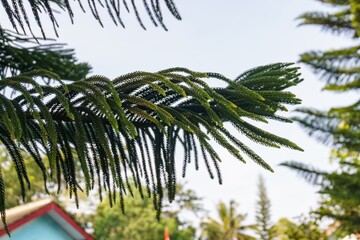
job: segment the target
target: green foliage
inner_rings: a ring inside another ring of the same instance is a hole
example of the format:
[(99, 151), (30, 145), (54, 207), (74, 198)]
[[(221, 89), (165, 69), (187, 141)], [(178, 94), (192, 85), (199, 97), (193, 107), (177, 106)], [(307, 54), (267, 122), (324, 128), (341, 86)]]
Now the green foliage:
[(317, 25), (321, 26), (322, 30), (329, 31), (338, 34), (347, 34), (354, 35), (355, 33), (354, 29), (353, 29), (351, 20), (350, 16), (350, 12), (349, 8), (345, 8), (345, 9), (335, 13), (312, 12), (305, 13), (297, 18), (301, 20), (300, 25)]
[(302, 117), (298, 117), (292, 118), (296, 121), (301, 124), (310, 136), (314, 137), (321, 142), (327, 145), (330, 145), (336, 149), (340, 149), (344, 148), (354, 150), (356, 151), (360, 146), (360, 123), (359, 112), (357, 109), (357, 104), (346, 107), (332, 109), (327, 112), (319, 111), (311, 109), (297, 109), (298, 112), (306, 115)]
[(335, 6), (344, 6), (348, 5), (348, 2), (350, 1), (346, 0), (316, 0), (319, 2), (325, 3)]
[(78, 63), (74, 55), (73, 49), (66, 49), (64, 44), (60, 44), (49, 41), (41, 41), (25, 35), (17, 34), (8, 30), (0, 30), (0, 78), (17, 75), (21, 73), (31, 71), (37, 69), (46, 68), (46, 70), (57, 73), (62, 80), (79, 80), (85, 78), (91, 68), (87, 63)]
[(180, 215), (185, 213), (186, 214), (192, 214), (198, 217), (207, 211), (203, 208), (202, 199), (202, 198), (198, 196), (197, 195), (195, 191), (191, 189), (187, 189), (184, 184), (177, 184), (176, 193), (176, 198), (174, 199), (174, 203), (165, 204), (164, 207), (162, 214), (167, 217), (177, 219), (180, 223), (181, 221)]
[[(3, 151), (0, 157), (0, 161), (2, 172), (5, 177), (5, 183), (6, 187), (5, 191), (7, 198), (6, 205), (5, 205), (7, 209), (23, 204), (23, 199), (24, 200), (21, 196), (21, 190), (19, 184), (12, 184), (17, 182), (18, 179), (14, 164), (12, 162), (10, 157)], [(47, 196), (48, 188), (52, 189), (53, 183), (48, 183), (48, 187), (44, 186), (43, 176), (39, 174), (38, 166), (35, 163), (30, 156), (24, 157), (24, 162), (26, 166), (29, 179), (31, 183), (31, 188), (26, 193), (26, 199), (29, 200), (29, 199), (34, 200)]]
[[(246, 72), (233, 80), (216, 73), (200, 73), (181, 68), (173, 68), (153, 73), (145, 72), (130, 73), (111, 80), (103, 76), (85, 77), (90, 69), (89, 65), (77, 62), (72, 51), (60, 44), (48, 44), (33, 36), (33, 22), (38, 25), (45, 40), (45, 34), (39, 13), (46, 13), (54, 27), (55, 33), (58, 26), (54, 14), (55, 10), (66, 11), (73, 20), (72, 3), (68, 1), (27, 1), (33, 13), (27, 13), (23, 2), (3, 0), (2, 4), (12, 27), (17, 33), (1, 30), (0, 57), (7, 60), (0, 64), (0, 141), (13, 161), (23, 199), (32, 185), (24, 157), (30, 154), (45, 182), (54, 180), (60, 192), (62, 182), (78, 203), (78, 193), (84, 191), (86, 195), (92, 190), (97, 189), (101, 200), (105, 191), (111, 207), (118, 199), (123, 209), (125, 195), (139, 193), (141, 197), (151, 196), (159, 217), (165, 194), (171, 202), (175, 197), (177, 175), (175, 167), (175, 152), (177, 144), (182, 146), (184, 151), (182, 175), (185, 176), (187, 166), (193, 162), (197, 170), (201, 158), (211, 178), (216, 176), (221, 184), (221, 176), (219, 166), (220, 158), (211, 142), (215, 142), (227, 150), (238, 160), (245, 162), (244, 154), (266, 169), (272, 171), (271, 166), (232, 133), (240, 132), (251, 140), (263, 145), (277, 148), (284, 146), (292, 149), (301, 150), (297, 145), (288, 140), (256, 127), (249, 119), (266, 123), (269, 119), (284, 122), (292, 121), (276, 114), (280, 111), (286, 111), (286, 105), (300, 104), (300, 100), (291, 93), (284, 90), (301, 82), (297, 66), (281, 63), (259, 67)], [(105, 7), (114, 23), (124, 26), (119, 8), (131, 11), (145, 29), (135, 1), (109, 1), (99, 2), (92, 0), (87, 2), (94, 18), (102, 25), (98, 7)], [(155, 1), (143, 1), (145, 11), (155, 26), (165, 27), (161, 4), (165, 6), (176, 19), (181, 19), (173, 0)], [(6, 191), (7, 185), (5, 173), (0, 173), (0, 215), (5, 222)], [(212, 89), (207, 83), (207, 79), (225, 82), (226, 87)], [(29, 30), (33, 38), (18, 34)], [(39, 83), (40, 78), (48, 80), (47, 84)], [(129, 182), (130, 177), (136, 183), (132, 186)]]
[(324, 176), (326, 176), (328, 174), (324, 171), (322, 171), (314, 168), (305, 164), (293, 161), (287, 161), (289, 162), (284, 162), (279, 165), (284, 166), (290, 168), (295, 171), (299, 173), (305, 180), (311, 184), (322, 184), (322, 183), (324, 180)]
[[(187, 210), (193, 211), (195, 206), (199, 205), (199, 198), (190, 190), (185, 190), (181, 184), (181, 188), (177, 194), (183, 198), (176, 198), (174, 203), (165, 211), (163, 213), (159, 221), (155, 220), (157, 214), (152, 205), (152, 199), (146, 197), (141, 199), (139, 195), (135, 197), (126, 196), (124, 200), (126, 207), (125, 213), (123, 213), (120, 205), (114, 205), (111, 209), (108, 200), (104, 201), (99, 205), (95, 214), (92, 219), (94, 230), (94, 235), (96, 239), (131, 239), (135, 240), (148, 239), (163, 239), (165, 229), (167, 228), (170, 234), (171, 239), (187, 240), (188, 239), (195, 239), (195, 228), (191, 227), (186, 221), (182, 221), (179, 217), (179, 215), (182, 211)], [(173, 205), (177, 206), (179, 210), (173, 210)], [(197, 211), (199, 210), (196, 206)]]
[(235, 239), (240, 240), (251, 240), (256, 238), (251, 236), (244, 232), (249, 229), (255, 230), (257, 225), (243, 225), (246, 215), (237, 213), (237, 208), (238, 204), (234, 201), (230, 201), (228, 207), (224, 202), (220, 202), (217, 206), (217, 211), (218, 217), (220, 221), (210, 217), (207, 218), (207, 220), (201, 223), (202, 232), (201, 234), (205, 239), (210, 240), (216, 240), (220, 239), (225, 240), (231, 240)]
[(269, 240), (273, 238), (273, 235), (271, 229), (271, 215), (270, 211), (271, 207), (271, 203), (270, 200), (267, 195), (266, 188), (263, 177), (261, 176), (259, 177), (258, 188), (258, 197), (256, 212), (257, 232), (261, 240)]
[(327, 239), (325, 234), (324, 231), (320, 230), (318, 225), (317, 222), (304, 219), (302, 220), (300, 224), (296, 224), (285, 218), (281, 218), (276, 224), (274, 224), (271, 230), (274, 234), (276, 236), (275, 239), (282, 240), (294, 240), (292, 239), (301, 240), (323, 240)]
[[(9, 20), (14, 30), (18, 32), (21, 30), (25, 33), (27, 28), (33, 36), (32, 26), (35, 25), (31, 22), (35, 20), (44, 38), (46, 37), (43, 27), (43, 23), (41, 19), (41, 13), (45, 13), (49, 17), (49, 21), (52, 23), (54, 31), (57, 35), (57, 29), (59, 26), (55, 16), (55, 12), (60, 10), (68, 13), (71, 20), (73, 23), (74, 13), (72, 10), (72, 6), (74, 3), (68, 0), (60, 1), (57, 0), (27, 1), (31, 8), (32, 12), (32, 16), (29, 16), (23, 2), (18, 2), (14, 0), (3, 0), (2, 4)], [(105, 0), (104, 3), (93, 0), (88, 1), (88, 6), (93, 16), (102, 27), (103, 25), (99, 12), (99, 8), (105, 8), (115, 25), (120, 25), (125, 28), (124, 22), (121, 17), (122, 16), (121, 12), (125, 9), (128, 13), (131, 12), (135, 15), (140, 25), (144, 29), (146, 29), (139, 13), (138, 7), (134, 0), (129, 1), (127, 0), (119, 0), (113, 1)], [(162, 12), (161, 5), (164, 4), (169, 11), (177, 20), (182, 20), (173, 0), (152, 0), (150, 4), (148, 1), (143, 1), (144, 8), (152, 23), (156, 26), (160, 26), (166, 30), (167, 29), (164, 23), (164, 18)], [(85, 13), (85, 9), (82, 4), (82, 0), (77, 0), (78, 4)]]
[[(50, 197), (56, 200), (59, 204), (65, 208), (71, 208), (72, 203), (68, 198), (69, 191), (64, 191), (58, 192), (58, 183), (53, 179), (49, 179), (49, 171), (47, 170), (45, 175), (39, 174), (40, 170), (38, 165), (30, 155), (23, 155), (24, 161), (29, 179), (31, 183), (31, 188), (26, 191), (25, 199), (21, 196), (21, 188), (19, 184), (15, 184), (18, 180), (18, 176), (15, 165), (8, 153), (4, 151), (3, 146), (0, 149), (0, 164), (2, 172), (4, 176), (6, 201), (5, 205), (7, 209), (32, 201)], [(91, 204), (87, 200), (92, 199), (92, 195), (89, 199), (82, 191), (79, 196), (81, 203)], [(76, 171), (77, 178), (79, 182), (83, 181), (82, 173), (79, 171), (80, 167), (78, 162), (77, 164)], [(44, 169), (50, 169), (44, 158)], [(44, 178), (48, 179), (46, 183), (44, 182)], [(60, 184), (64, 185), (63, 180)]]
[(293, 162), (286, 163), (285, 165), (298, 172), (302, 176), (308, 180), (313, 184), (317, 185), (321, 188), (320, 192), (322, 196), (320, 207), (313, 212), (323, 219), (325, 217), (334, 219), (339, 222), (338, 227), (335, 231), (336, 235), (344, 237), (345, 236), (352, 233), (356, 233), (360, 231), (359, 225), (360, 223), (360, 195), (358, 189), (360, 185), (360, 157), (359, 152), (344, 150), (333, 150), (332, 155), (332, 160), (337, 162), (340, 164), (340, 168), (336, 171), (330, 172), (321, 171)]
[(360, 2), (357, 0), (349, 0), (350, 7), (352, 16), (352, 24), (356, 32), (356, 36), (360, 36)]
[[(354, 29), (354, 21), (353, 13), (355, 9), (355, 3), (354, 7), (349, 5), (349, 0), (317, 0), (317, 1), (328, 4), (336, 9), (335, 11), (330, 13), (317, 11), (313, 12), (307, 12), (299, 16), (297, 20), (300, 20), (300, 26), (305, 25), (315, 25), (321, 27), (323, 30), (338, 34), (351, 34), (352, 36), (356, 36), (356, 29)], [(356, 0), (352, 1), (356, 3)]]
[[(178, 143), (184, 147), (184, 161), (183, 176), (190, 161), (195, 160), (195, 169), (199, 168), (198, 155), (201, 151), (205, 165), (212, 179), (216, 173), (221, 184), (221, 177), (219, 166), (220, 158), (210, 143), (212, 139), (238, 159), (244, 161), (241, 151), (266, 169), (272, 171), (271, 167), (258, 155), (235, 137), (223, 123), (230, 123), (248, 138), (266, 146), (276, 147), (285, 146), (293, 149), (302, 150), (296, 144), (261, 129), (247, 122), (246, 118), (266, 122), (267, 118), (282, 121), (289, 121), (275, 113), (286, 109), (285, 104), (297, 104), (301, 102), (294, 95), (283, 90), (300, 82), (296, 68), (289, 64), (275, 64), (250, 70), (233, 81), (219, 74), (211, 73), (200, 73), (181, 68), (168, 69), (156, 73), (136, 72), (121, 76), (111, 81), (105, 77), (95, 76), (82, 80), (65, 83), (54, 73), (42, 69), (6, 78), (0, 80), (0, 88), (5, 91), (14, 90), (12, 98), (0, 93), (0, 140), (13, 160), (15, 165), (23, 198), (30, 187), (30, 181), (21, 152), (25, 152), (33, 157), (46, 181), (47, 174), (58, 183), (63, 181), (77, 203), (78, 193), (84, 188), (86, 194), (96, 186), (101, 200), (103, 191), (107, 191), (111, 205), (119, 196), (122, 207), (125, 191), (134, 192), (128, 181), (131, 176), (141, 196), (145, 195), (141, 187), (143, 178), (146, 185), (146, 194), (154, 198), (155, 209), (160, 212), (164, 195), (163, 189), (165, 185), (171, 202), (174, 198), (177, 175), (175, 169), (175, 150)], [(222, 88), (210, 88), (205, 82), (209, 76), (214, 80), (224, 81), (229, 85)], [(57, 86), (42, 85), (35, 81), (35, 77), (46, 77), (58, 82)], [(80, 170), (86, 184), (79, 184), (77, 174)], [(5, 194), (2, 190), (1, 198), (5, 199)], [(1, 206), (3, 214), (5, 206)]]
[[(300, 55), (300, 61), (306, 64), (312, 68), (315, 73), (319, 74), (321, 78), (329, 84), (333, 85), (334, 84), (338, 85), (345, 84), (355, 81), (359, 78), (359, 69), (358, 65), (360, 58), (360, 46), (354, 46), (354, 47), (325, 51), (311, 51)], [(350, 88), (343, 90), (352, 90)]]
[[(314, 212), (320, 217), (328, 217), (335, 220), (339, 226), (336, 233), (341, 236), (359, 232), (360, 214), (359, 208), (360, 204), (358, 190), (360, 186), (359, 177), (360, 165), (359, 161), (360, 143), (360, 101), (359, 100), (348, 106), (333, 108), (327, 111), (320, 111), (312, 109), (298, 109), (299, 116), (293, 119), (302, 125), (310, 135), (325, 144), (329, 145), (333, 148), (332, 161), (339, 164), (339, 169), (331, 172), (322, 171), (296, 162), (289, 162), (282, 164), (298, 172), (307, 180), (313, 184), (320, 186), (321, 202), (321, 207)], [(359, 53), (360, 45), (352, 47), (326, 51), (312, 51), (301, 55), (300, 61), (311, 67), (327, 84), (323, 90), (344, 93), (359, 90), (359, 67), (360, 57)], [(319, 25), (338, 33), (351, 33), (354, 38), (359, 39), (360, 7), (359, 1), (325, 1), (336, 7), (340, 5), (342, 10), (333, 14), (320, 14), (308, 13), (301, 16), (303, 24)]]

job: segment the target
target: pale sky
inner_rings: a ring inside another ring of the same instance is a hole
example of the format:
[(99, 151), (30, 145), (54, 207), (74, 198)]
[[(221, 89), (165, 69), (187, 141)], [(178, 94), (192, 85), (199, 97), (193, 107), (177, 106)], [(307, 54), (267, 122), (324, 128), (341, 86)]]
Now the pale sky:
[[(75, 15), (75, 25), (71, 25), (67, 14), (58, 17), (60, 28), (59, 42), (68, 43), (70, 47), (75, 49), (79, 59), (90, 63), (93, 67), (93, 73), (114, 77), (136, 70), (155, 71), (170, 67), (181, 66), (194, 70), (218, 72), (230, 77), (235, 77), (243, 71), (256, 66), (277, 62), (296, 62), (300, 53), (310, 50), (337, 48), (350, 45), (351, 41), (344, 37), (336, 37), (315, 27), (297, 27), (298, 22), (295, 18), (306, 11), (320, 10), (326, 7), (313, 0), (236, 0), (221, 1), (217, 0), (177, 0), (177, 5), (183, 18), (180, 22), (167, 15), (166, 20), (169, 32), (154, 27), (144, 14), (147, 31), (143, 31), (137, 23), (133, 15), (125, 16), (126, 30), (114, 26), (104, 10), (103, 14), (104, 30), (89, 14), (85, 15), (78, 11)], [(293, 218), (315, 207), (318, 199), (315, 188), (309, 185), (294, 172), (276, 165), (284, 161), (295, 160), (321, 167), (329, 168), (328, 159), (329, 149), (312, 140), (295, 124), (272, 123), (261, 127), (278, 135), (289, 138), (303, 148), (305, 152), (299, 152), (283, 148), (279, 150), (262, 147), (247, 141), (265, 160), (273, 166), (275, 173), (267, 172), (249, 160), (247, 165), (240, 163), (224, 150), (218, 149), (224, 161), (220, 164), (224, 183), (220, 186), (215, 180), (211, 181), (204, 166), (197, 173), (189, 166), (186, 179), (181, 181), (188, 182), (187, 186), (204, 198), (205, 207), (212, 212), (219, 199), (228, 202), (232, 198), (240, 203), (239, 212), (248, 213), (248, 223), (254, 222), (255, 204), (257, 197), (257, 182), (259, 174), (263, 174), (272, 206), (273, 222), (282, 217)], [(304, 100), (302, 106), (310, 106), (325, 109), (329, 106), (342, 105), (352, 101), (354, 96), (342, 96), (321, 92), (322, 84), (309, 68), (300, 64), (302, 74), (305, 81), (291, 90)], [(4, 28), (4, 13), (0, 12), (1, 22)], [(179, 162), (182, 162), (182, 155), (178, 152)]]

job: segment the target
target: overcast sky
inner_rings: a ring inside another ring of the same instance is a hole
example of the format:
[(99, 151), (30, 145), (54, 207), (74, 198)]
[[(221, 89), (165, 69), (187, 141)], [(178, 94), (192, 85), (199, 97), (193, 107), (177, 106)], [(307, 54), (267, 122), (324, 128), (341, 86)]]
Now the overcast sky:
[[(125, 15), (126, 30), (112, 25), (104, 10), (103, 19), (106, 27), (102, 29), (91, 16), (78, 12), (75, 16), (75, 25), (71, 25), (66, 13), (58, 17), (60, 28), (60, 41), (68, 43), (70, 48), (75, 48), (79, 60), (89, 62), (93, 67), (93, 73), (114, 77), (136, 70), (157, 71), (168, 67), (181, 66), (194, 70), (219, 72), (229, 77), (235, 77), (243, 71), (256, 66), (277, 62), (297, 62), (299, 54), (309, 50), (336, 48), (350, 45), (351, 41), (322, 32), (316, 27), (298, 27), (295, 18), (306, 11), (319, 10), (326, 8), (313, 0), (230, 0), (226, 1), (214, 0), (177, 0), (177, 5), (183, 18), (180, 22), (167, 15), (166, 20), (169, 32), (153, 27), (149, 21), (145, 21), (148, 31), (143, 31), (138, 25), (133, 15)], [(197, 172), (189, 168), (186, 179), (189, 188), (193, 189), (203, 198), (207, 209), (212, 210), (219, 200), (228, 201), (234, 198), (240, 205), (240, 212), (248, 213), (248, 222), (254, 221), (255, 203), (257, 196), (257, 181), (259, 174), (264, 175), (269, 196), (271, 200), (273, 221), (281, 217), (293, 218), (307, 212), (316, 205), (318, 197), (315, 193), (317, 189), (309, 185), (294, 173), (277, 165), (283, 161), (295, 160), (321, 167), (329, 167), (328, 160), (329, 150), (308, 137), (296, 124), (273, 123), (260, 126), (272, 132), (290, 139), (302, 147), (305, 151), (299, 152), (283, 148), (279, 150), (260, 147), (248, 141), (246, 142), (251, 146), (273, 166), (275, 173), (269, 173), (250, 161), (245, 165), (239, 162), (224, 150), (218, 149), (223, 159), (221, 166), (224, 183), (220, 187), (216, 181), (211, 181), (204, 166)], [(305, 81), (291, 90), (303, 100), (303, 106), (310, 106), (325, 109), (329, 106), (349, 103), (354, 96), (331, 95), (320, 91), (323, 85), (305, 65), (299, 65)], [(4, 27), (4, 14), (0, 11), (0, 19)], [(177, 156), (182, 163), (182, 156), (180, 152)]]

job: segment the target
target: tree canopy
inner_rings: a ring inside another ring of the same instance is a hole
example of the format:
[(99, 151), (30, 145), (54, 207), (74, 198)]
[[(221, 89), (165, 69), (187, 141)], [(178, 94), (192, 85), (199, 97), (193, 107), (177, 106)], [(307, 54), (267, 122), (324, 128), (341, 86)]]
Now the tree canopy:
[(324, 231), (320, 229), (318, 223), (315, 221), (304, 219), (298, 224), (295, 223), (286, 218), (281, 218), (272, 226), (271, 230), (276, 239), (281, 240), (290, 240), (294, 239), (299, 240), (323, 240), (328, 239)]
[(151, 199), (147, 197), (141, 199), (138, 193), (136, 197), (127, 196), (124, 201), (126, 206), (125, 212), (123, 212), (119, 204), (110, 208), (108, 200), (103, 201), (97, 208), (96, 212), (90, 220), (93, 224), (95, 239), (127, 239), (140, 240), (145, 238), (148, 239), (163, 239), (165, 229), (167, 229), (172, 239), (186, 240), (189, 239), (195, 239), (195, 233), (196, 229), (188, 222), (183, 220), (179, 217), (179, 213), (186, 210), (195, 211), (195, 215), (199, 209), (198, 207), (200, 198), (191, 190), (185, 189), (183, 185), (180, 184), (177, 192), (180, 197), (175, 199), (174, 205), (167, 208), (162, 213), (160, 221), (154, 221), (156, 214), (152, 206), (153, 204)]

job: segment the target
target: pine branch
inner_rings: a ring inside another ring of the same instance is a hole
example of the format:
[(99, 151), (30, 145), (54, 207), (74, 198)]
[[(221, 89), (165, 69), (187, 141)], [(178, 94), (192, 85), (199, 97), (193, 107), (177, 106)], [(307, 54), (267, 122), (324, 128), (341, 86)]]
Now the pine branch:
[[(136, 187), (140, 192), (145, 181), (147, 193), (153, 197), (156, 210), (160, 212), (164, 195), (162, 190), (165, 185), (171, 202), (174, 198), (177, 175), (175, 167), (176, 156), (175, 151), (177, 145), (181, 144), (185, 150), (184, 169), (193, 161), (198, 170), (198, 152), (202, 152), (204, 162), (212, 178), (214, 169), (220, 183), (221, 179), (219, 163), (222, 159), (209, 141), (214, 140), (239, 160), (244, 161), (243, 153), (268, 170), (272, 171), (271, 167), (259, 156), (236, 137), (233, 130), (229, 131), (223, 123), (229, 122), (249, 138), (265, 145), (274, 147), (285, 146), (293, 149), (302, 150), (296, 144), (254, 126), (246, 121), (250, 118), (263, 122), (270, 116), (283, 109), (285, 104), (297, 104), (301, 102), (293, 94), (281, 92), (286, 88), (295, 85), (300, 81), (297, 69), (288, 64), (281, 63), (255, 69), (235, 81), (229, 79), (219, 74), (194, 72), (183, 68), (168, 69), (156, 73), (136, 72), (121, 76), (113, 80), (99, 75), (66, 84), (54, 73), (42, 70), (36, 70), (0, 80), (0, 88), (6, 91), (11, 90), (15, 92), (12, 98), (0, 93), (0, 140), (15, 163), (23, 196), (30, 185), (21, 152), (25, 152), (35, 157), (39, 165), (49, 165), (50, 169), (39, 169), (45, 176), (49, 170), (51, 176), (56, 176), (55, 182), (63, 178), (70, 193), (76, 199), (80, 188), (76, 174), (78, 167), (85, 178), (84, 183), (85, 191), (89, 192), (97, 182), (100, 194), (105, 191), (112, 196), (132, 193), (128, 178), (134, 179)], [(206, 84), (208, 77), (228, 83), (227, 87), (213, 89)], [(37, 77), (46, 77), (58, 83), (54, 86), (42, 85), (33, 80)], [(45, 153), (45, 159), (32, 149)], [(6, 198), (0, 190), (0, 200)], [(267, 109), (263, 114), (259, 109)], [(48, 160), (47, 164), (40, 163)]]
[(358, 109), (359, 102), (348, 107), (339, 108), (335, 108), (327, 112), (323, 112), (311, 109), (297, 109), (298, 112), (306, 115), (295, 117), (292, 119), (297, 122), (307, 131), (310, 136), (315, 137), (319, 141), (324, 144), (333, 146), (335, 148), (342, 148), (344, 147), (353, 150), (359, 149), (360, 145), (360, 117)]
[(360, 88), (360, 79), (347, 83), (343, 84), (330, 84), (326, 85), (323, 89), (325, 90), (332, 91), (343, 92), (351, 90), (359, 90)]
[(59, 73), (59, 78), (66, 80), (76, 80), (85, 78), (91, 68), (87, 63), (79, 63), (75, 57), (74, 50), (65, 48), (65, 44), (49, 43), (52, 40), (43, 41), (39, 38), (35, 39), (24, 35), (17, 34), (11, 31), (2, 29), (1, 31), (0, 46), (0, 78), (4, 78), (10, 76), (14, 76), (24, 72), (28, 72), (34, 70), (34, 69), (45, 68), (50, 71)]
[(299, 16), (297, 19), (301, 21), (300, 26), (307, 25), (316, 25), (320, 26), (323, 30), (328, 31), (332, 33), (339, 34), (345, 34), (355, 36), (356, 32), (354, 29), (352, 22), (352, 16), (349, 7), (344, 10), (334, 13), (314, 12), (308, 12)]
[[(100, 9), (105, 8), (115, 25), (119, 25), (125, 27), (122, 17), (124, 10), (135, 15), (141, 27), (146, 30), (146, 29), (139, 12), (139, 5), (143, 5), (144, 8), (147, 14), (154, 26), (160, 26), (164, 29), (167, 30), (165, 25), (162, 10), (164, 4), (167, 9), (176, 20), (181, 20), (181, 17), (173, 0), (145, 0), (141, 1), (131, 0), (106, 0), (104, 1), (88, 0), (88, 7), (96, 21), (103, 27), (103, 24), (100, 15)], [(68, 0), (61, 1), (53, 0), (44, 0), (40, 1), (28, 0), (27, 2), (30, 6), (32, 10), (32, 15), (38, 27), (41, 31), (43, 38), (47, 38), (43, 27), (43, 20), (41, 20), (41, 15), (45, 14), (49, 17), (49, 21), (52, 23), (55, 34), (58, 35), (57, 30), (59, 26), (56, 19), (54, 7), (60, 8), (60, 10), (68, 13), (71, 20), (73, 23), (74, 13), (72, 7), (73, 3)], [(33, 36), (33, 25), (28, 13), (26, 12), (23, 1), (18, 2), (14, 0), (2, 0), (2, 4), (9, 20), (14, 30), (19, 33), (21, 30), (25, 35), (26, 31), (26, 26)], [(86, 12), (81, 0), (77, 0), (84, 12)]]
[(289, 162), (284, 162), (280, 164), (280, 166), (284, 166), (291, 169), (295, 171), (308, 182), (311, 184), (316, 185), (323, 185), (328, 173), (324, 172), (302, 163), (291, 161), (287, 161)]
[(360, 49), (359, 45), (354, 47), (341, 49), (337, 50), (323, 51), (313, 51), (305, 53), (300, 56), (300, 62), (309, 65), (314, 71), (317, 74), (328, 83), (333, 84), (338, 84), (351, 82), (358, 79), (360, 77), (359, 73)]
[(328, 4), (335, 6), (347, 6), (349, 4), (349, 0), (318, 0), (316, 1)]

